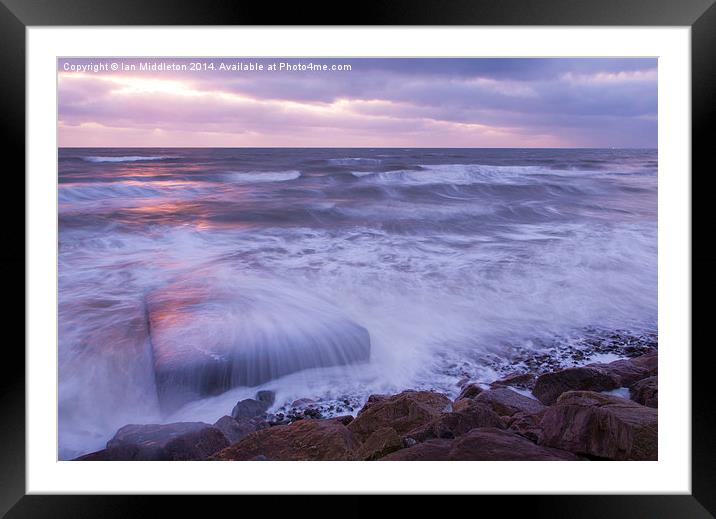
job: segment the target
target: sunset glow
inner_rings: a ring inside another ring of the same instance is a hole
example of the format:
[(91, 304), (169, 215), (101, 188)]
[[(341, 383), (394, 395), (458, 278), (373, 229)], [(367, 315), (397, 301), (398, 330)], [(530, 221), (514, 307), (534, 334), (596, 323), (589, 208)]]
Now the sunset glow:
[[(255, 147), (652, 147), (656, 145), (657, 72), (655, 59), (435, 59), (353, 59), (320, 59), (328, 65), (350, 64), (350, 70), (320, 72), (310, 71), (216, 71), (221, 60), (172, 59), (177, 69), (193, 62), (200, 70), (143, 71), (136, 63), (164, 63), (168, 60), (119, 59), (120, 70), (112, 71), (109, 60), (104, 67), (87, 67), (88, 59), (59, 59), (59, 145), (73, 147), (179, 147), (184, 146)], [(269, 66), (275, 59), (251, 60)], [(281, 60), (289, 65), (300, 60)]]

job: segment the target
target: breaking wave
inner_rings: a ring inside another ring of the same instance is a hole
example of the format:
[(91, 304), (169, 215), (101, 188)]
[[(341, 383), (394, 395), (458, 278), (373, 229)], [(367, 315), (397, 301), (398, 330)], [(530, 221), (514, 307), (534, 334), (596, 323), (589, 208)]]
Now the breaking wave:
[(174, 156), (142, 156), (135, 155), (131, 156), (92, 156), (82, 157), (82, 160), (94, 163), (114, 163), (129, 162), (152, 161), (156, 161), (179, 158)]

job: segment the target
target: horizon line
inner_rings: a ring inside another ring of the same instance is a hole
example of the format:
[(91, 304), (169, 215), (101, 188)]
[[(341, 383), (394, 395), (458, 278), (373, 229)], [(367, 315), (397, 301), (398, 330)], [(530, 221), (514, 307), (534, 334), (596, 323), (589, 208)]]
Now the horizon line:
[(444, 146), (430, 147), (392, 146), (393, 147), (371, 146), (341, 147), (337, 146), (227, 146), (57, 146), (57, 149), (412, 149), (459, 149), (466, 150), (483, 149), (487, 150), (502, 149), (533, 149), (537, 150), (566, 149), (570, 150), (577, 149), (581, 149), (586, 150), (590, 149), (635, 150), (658, 150), (658, 146), (654, 147), (622, 147), (606, 146), (598, 147), (592, 146), (570, 147), (507, 147), (448, 147)]

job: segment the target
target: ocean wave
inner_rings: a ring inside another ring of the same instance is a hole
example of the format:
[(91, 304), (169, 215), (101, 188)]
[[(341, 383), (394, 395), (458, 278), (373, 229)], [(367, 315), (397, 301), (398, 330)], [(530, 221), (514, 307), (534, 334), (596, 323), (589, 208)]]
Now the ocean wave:
[(286, 170), (288, 171), (265, 172), (227, 172), (227, 176), (233, 181), (241, 183), (277, 182), (288, 181), (298, 179), (301, 175), (300, 171), (292, 170)]
[(201, 190), (196, 187), (196, 183), (174, 183), (170, 184), (159, 182), (150, 183), (118, 182), (105, 183), (60, 184), (58, 190), (58, 202), (66, 203), (90, 201), (95, 202), (108, 199), (129, 199), (162, 197), (170, 192), (174, 195), (178, 193), (183, 193), (190, 196), (198, 194)]
[(327, 163), (334, 165), (344, 165), (348, 166), (355, 165), (380, 165), (383, 161), (379, 159), (368, 158), (352, 157), (346, 157), (344, 158), (340, 158), (328, 159)]
[(115, 163), (128, 162), (151, 161), (174, 159), (179, 158), (172, 156), (89, 156), (85, 157), (82, 157), (82, 160), (94, 163)]
[(586, 175), (592, 173), (585, 171), (575, 171), (557, 170), (536, 166), (498, 166), (455, 164), (444, 164), (442, 165), (422, 165), (420, 170), (398, 170), (382, 172), (368, 172), (352, 171), (352, 175), (367, 181), (385, 184), (416, 185), (444, 184), (465, 185), (484, 183), (497, 184), (518, 184), (535, 181), (529, 178), (535, 175), (552, 175), (557, 176)]

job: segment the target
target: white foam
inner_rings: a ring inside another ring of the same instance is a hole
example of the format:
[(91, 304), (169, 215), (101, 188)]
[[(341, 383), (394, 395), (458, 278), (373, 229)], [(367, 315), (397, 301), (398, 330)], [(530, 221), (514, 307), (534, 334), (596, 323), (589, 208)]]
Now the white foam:
[(227, 172), (227, 177), (232, 181), (240, 183), (280, 182), (298, 179), (301, 175), (300, 171), (292, 170), (286, 170), (288, 171), (264, 172), (260, 172), (256, 171), (252, 172)]
[(497, 166), (473, 164), (443, 164), (439, 165), (422, 165), (420, 170), (397, 170), (382, 172), (365, 172), (355, 171), (351, 172), (353, 176), (382, 184), (419, 185), (444, 184), (459, 185), (484, 184), (517, 184), (538, 182), (538, 178), (530, 178), (539, 175), (570, 176), (584, 176), (596, 174), (598, 172), (582, 170), (558, 170), (536, 166)]
[(88, 156), (81, 159), (84, 161), (96, 163), (112, 163), (127, 162), (150, 161), (172, 159), (179, 158), (172, 156)]
[(328, 159), (328, 163), (335, 165), (343, 165), (347, 166), (356, 165), (379, 165), (383, 162), (379, 159), (368, 158), (350, 157), (340, 158)]

